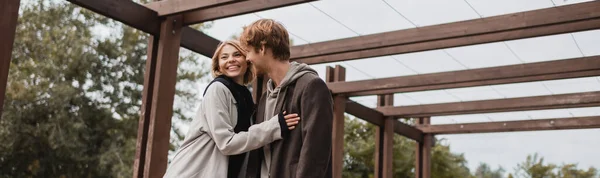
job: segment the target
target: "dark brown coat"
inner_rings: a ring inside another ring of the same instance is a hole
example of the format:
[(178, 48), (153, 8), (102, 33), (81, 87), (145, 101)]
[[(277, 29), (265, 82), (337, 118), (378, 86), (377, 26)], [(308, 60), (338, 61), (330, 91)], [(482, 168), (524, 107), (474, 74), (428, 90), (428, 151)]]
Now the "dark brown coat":
[[(284, 111), (288, 113), (298, 113), (301, 119), (300, 123), (287, 135), (283, 139), (271, 143), (271, 152), (272, 158), (270, 172), (270, 177), (275, 178), (327, 178), (332, 177), (332, 163), (331, 159), (332, 145), (333, 101), (329, 90), (323, 80), (313, 73), (304, 74), (304, 75), (286, 87), (285, 97), (280, 97), (275, 108), (275, 112), (280, 113)], [(249, 161), (247, 176), (251, 178), (255, 178), (260, 172), (261, 158), (264, 159), (261, 149), (252, 151)], [(266, 98), (264, 93), (259, 101), (256, 113), (256, 122), (260, 123), (264, 121), (265, 102)]]

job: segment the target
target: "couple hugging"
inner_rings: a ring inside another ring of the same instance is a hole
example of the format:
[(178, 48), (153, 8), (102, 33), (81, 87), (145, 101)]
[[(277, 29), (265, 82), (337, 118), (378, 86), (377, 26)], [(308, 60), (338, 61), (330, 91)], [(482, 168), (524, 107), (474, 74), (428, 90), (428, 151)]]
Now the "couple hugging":
[[(212, 59), (212, 73), (215, 78), (206, 89), (201, 105), (189, 128), (182, 145), (177, 151), (164, 176), (171, 178), (205, 177), (210, 178), (269, 178), (316, 178), (331, 177), (332, 171), (331, 153), (333, 112), (331, 94), (324, 81), (320, 79), (316, 71), (305, 64), (290, 62), (290, 48), (288, 31), (279, 23), (270, 19), (261, 19), (244, 28), (239, 40), (225, 41), (219, 45)], [(250, 92), (246, 86), (253, 81), (257, 74), (264, 74), (268, 76), (267, 89), (255, 106)]]

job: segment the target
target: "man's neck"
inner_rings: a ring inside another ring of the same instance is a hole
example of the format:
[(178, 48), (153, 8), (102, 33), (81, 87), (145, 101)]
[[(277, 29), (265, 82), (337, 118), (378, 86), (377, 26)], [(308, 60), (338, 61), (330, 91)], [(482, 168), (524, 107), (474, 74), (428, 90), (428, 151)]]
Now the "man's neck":
[(268, 74), (269, 78), (271, 78), (274, 82), (275, 86), (277, 86), (281, 83), (288, 71), (290, 67), (290, 63), (287, 61), (274, 61), (271, 67), (271, 69), (269, 73)]

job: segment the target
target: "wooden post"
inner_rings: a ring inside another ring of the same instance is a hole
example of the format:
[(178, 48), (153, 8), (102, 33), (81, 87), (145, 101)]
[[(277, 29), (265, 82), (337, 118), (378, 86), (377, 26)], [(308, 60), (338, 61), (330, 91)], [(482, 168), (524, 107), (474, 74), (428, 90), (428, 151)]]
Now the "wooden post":
[(171, 120), (173, 112), (173, 105), (179, 56), (182, 24), (182, 15), (168, 17), (161, 22), (160, 32), (159, 37), (154, 37), (149, 40), (148, 55), (144, 85), (142, 111), (139, 124), (136, 157), (134, 164), (134, 177), (162, 177), (166, 171), (168, 160), (168, 154), (170, 142)]
[[(377, 128), (376, 132), (375, 157), (375, 178), (389, 178), (393, 177), (393, 145), (394, 127), (395, 119), (392, 117), (388, 117), (384, 119), (384, 125)], [(386, 95), (378, 95), (378, 99), (377, 104), (378, 107), (393, 106), (393, 94), (388, 94)]]
[(1, 119), (5, 94), (8, 80), (8, 76), (13, 46), (16, 30), (20, 0), (2, 0), (0, 3), (0, 119)]
[[(333, 99), (334, 101), (334, 116), (332, 132), (332, 154), (333, 178), (342, 178), (343, 162), (343, 155), (344, 133), (344, 116), (346, 103), (348, 99), (345, 95), (335, 95)], [(339, 65), (336, 65), (335, 69), (331, 67), (327, 67), (327, 75), (326, 73), (327, 82), (338, 82), (345, 81), (345, 68)]]
[[(415, 178), (431, 178), (431, 149), (433, 145), (433, 134), (424, 134), (423, 142), (417, 142), (416, 149), (415, 148), (416, 153), (415, 166)], [(430, 125), (430, 117), (423, 117), (418, 119), (418, 125), (423, 126)]]
[(150, 115), (152, 108), (152, 95), (154, 87), (154, 78), (156, 70), (156, 57), (157, 55), (159, 38), (155, 36), (149, 36), (147, 50), (147, 58), (144, 76), (144, 84), (142, 102), (139, 124), (138, 125), (138, 130), (136, 146), (136, 156), (134, 161), (133, 174), (133, 178), (139, 177), (143, 177), (144, 173), (145, 158), (147, 145), (148, 134)]
[[(380, 126), (378, 126), (377, 128), (376, 126), (375, 140), (376, 144), (375, 142), (374, 159), (375, 159), (374, 164), (375, 168), (374, 169), (375, 173), (374, 174), (374, 178), (381, 178), (382, 176), (383, 166), (382, 168), (383, 162), (383, 152), (384, 154), (383, 147), (383, 142), (382, 138), (384, 137), (384, 127)], [(379, 99), (378, 102), (379, 104)]]

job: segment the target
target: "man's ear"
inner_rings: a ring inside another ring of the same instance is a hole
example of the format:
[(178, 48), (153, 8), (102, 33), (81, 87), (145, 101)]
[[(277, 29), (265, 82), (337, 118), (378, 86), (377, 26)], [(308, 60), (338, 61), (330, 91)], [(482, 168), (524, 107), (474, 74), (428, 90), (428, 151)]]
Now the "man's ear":
[(267, 54), (266, 53), (266, 49), (265, 45), (261, 45), (260, 50), (259, 48), (259, 53), (261, 53), (263, 55)]

